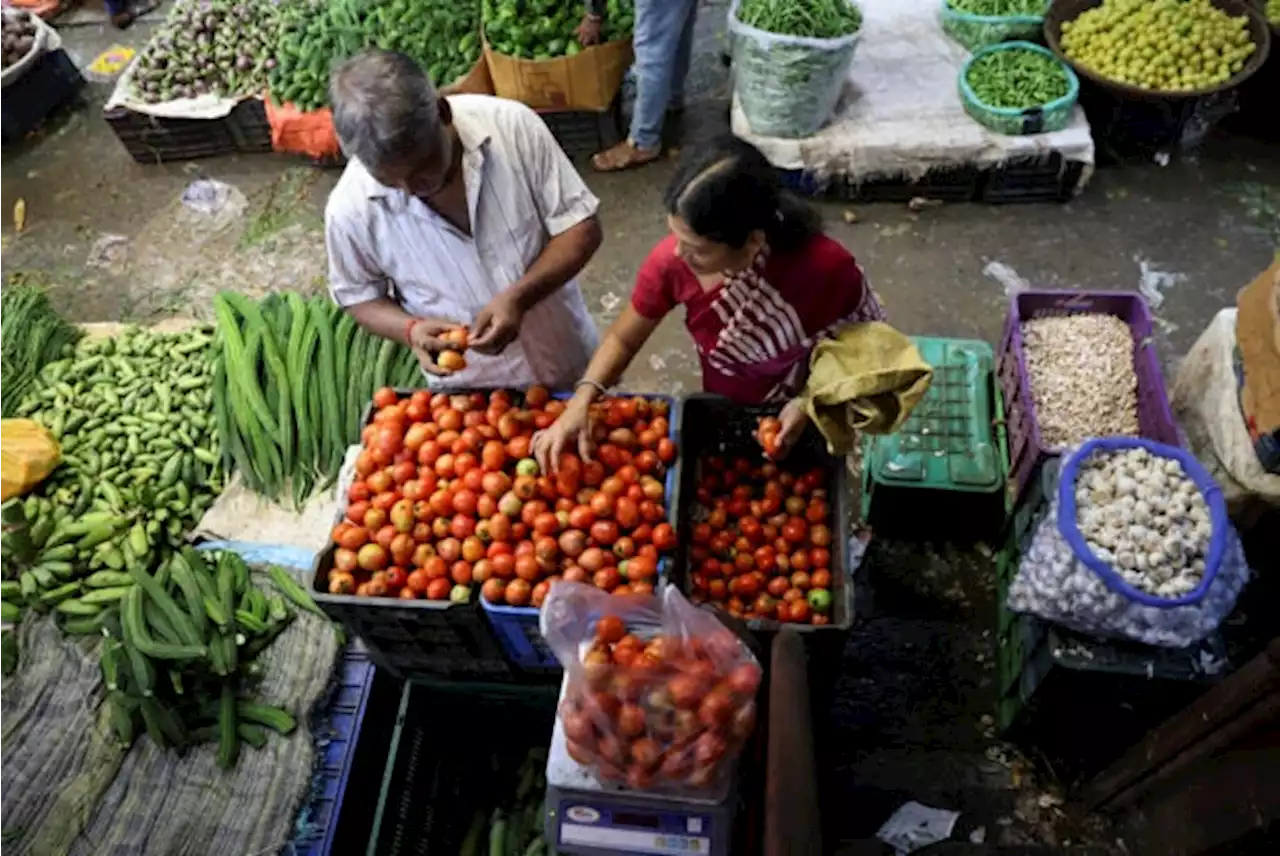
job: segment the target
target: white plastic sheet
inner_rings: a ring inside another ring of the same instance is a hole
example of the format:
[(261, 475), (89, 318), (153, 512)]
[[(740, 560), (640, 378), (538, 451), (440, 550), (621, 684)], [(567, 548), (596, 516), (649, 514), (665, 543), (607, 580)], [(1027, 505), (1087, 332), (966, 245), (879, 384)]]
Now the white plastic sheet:
[(969, 53), (943, 33), (938, 21), (936, 0), (858, 0), (865, 20), (834, 119), (814, 135), (800, 140), (756, 135), (736, 99), (732, 112), (732, 132), (756, 145), (777, 168), (808, 171), (820, 176), (843, 175), (857, 181), (895, 177), (918, 178), (935, 168), (971, 165), (987, 168), (1013, 159), (1058, 153), (1067, 159), (1087, 164), (1076, 190), (1084, 186), (1093, 171), (1094, 147), (1084, 112), (1077, 106), (1066, 129), (1056, 133), (1024, 136), (1002, 136), (985, 129), (965, 114), (957, 89), (958, 74)]

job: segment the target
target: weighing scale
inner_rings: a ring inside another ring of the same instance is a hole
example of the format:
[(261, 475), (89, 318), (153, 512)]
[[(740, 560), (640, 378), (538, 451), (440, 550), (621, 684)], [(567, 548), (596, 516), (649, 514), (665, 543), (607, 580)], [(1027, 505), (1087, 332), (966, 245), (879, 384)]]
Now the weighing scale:
[(723, 779), (718, 791), (705, 798), (677, 797), (636, 792), (622, 786), (600, 781), (592, 772), (569, 757), (562, 725), (557, 717), (548, 756), (545, 837), (554, 852), (584, 856), (633, 856), (637, 854), (704, 854), (728, 856), (732, 842), (736, 795), (733, 785), (736, 775), (736, 761)]

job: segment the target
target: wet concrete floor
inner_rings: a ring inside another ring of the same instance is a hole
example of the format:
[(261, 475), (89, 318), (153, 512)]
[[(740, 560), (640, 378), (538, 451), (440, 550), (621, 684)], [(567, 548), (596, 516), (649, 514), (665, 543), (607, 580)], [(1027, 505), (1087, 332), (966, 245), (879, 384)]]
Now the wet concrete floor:
[[(1018, 288), (1142, 289), (1154, 303), (1160, 352), (1169, 370), (1217, 311), (1269, 262), (1280, 240), (1280, 152), (1245, 141), (1213, 134), (1201, 147), (1163, 167), (1148, 162), (1100, 168), (1080, 198), (1068, 203), (1007, 206), (945, 205), (914, 214), (902, 205), (823, 205), (829, 231), (857, 255), (899, 329), (912, 334), (998, 340), (1010, 292)], [(3, 272), (37, 271), (54, 286), (56, 303), (72, 320), (149, 322), (173, 315), (209, 316), (211, 295), (227, 287), (257, 295), (274, 289), (321, 290), (326, 286), (321, 210), (339, 173), (284, 156), (237, 156), (182, 163), (140, 166), (131, 159), (100, 115), (110, 85), (92, 82), (81, 106), (59, 117), (36, 137), (3, 154)], [(997, 738), (992, 727), (995, 700), (994, 601), (990, 550), (876, 544), (869, 555), (870, 587), (895, 592), (890, 599), (859, 595), (861, 625), (845, 654), (830, 735), (833, 779), (846, 784), (827, 812), (843, 816), (834, 837), (867, 838), (899, 801), (909, 798), (964, 812), (957, 836), (1010, 844), (1097, 840), (1104, 827), (1059, 807), (1053, 777)], [(601, 201), (606, 244), (581, 277), (590, 307), (602, 325), (611, 320), (627, 298), (636, 267), (665, 230), (660, 196), (673, 164), (666, 161), (629, 174), (600, 176), (579, 165)], [(681, 145), (690, 145), (724, 127), (727, 77), (719, 58), (726, 3), (705, 2)], [(678, 318), (667, 321), (627, 375), (628, 388), (681, 394), (699, 389), (697, 362)], [(154, 26), (155, 15), (123, 34), (92, 23), (63, 31), (68, 48), (82, 67), (112, 44), (141, 46)], [(186, 187), (205, 177), (234, 187), (226, 207), (215, 216), (193, 212), (180, 201)], [(19, 199), (26, 203), (26, 227), (18, 234), (10, 213)]]

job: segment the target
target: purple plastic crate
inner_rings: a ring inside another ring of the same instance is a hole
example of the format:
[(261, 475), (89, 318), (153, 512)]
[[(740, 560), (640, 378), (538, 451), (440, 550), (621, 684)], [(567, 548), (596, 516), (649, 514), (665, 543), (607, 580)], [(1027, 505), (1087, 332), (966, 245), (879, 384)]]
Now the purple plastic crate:
[(1010, 459), (1009, 491), (1012, 500), (1017, 500), (1043, 460), (1062, 451), (1044, 446), (1035, 414), (1021, 331), (1022, 321), (1038, 317), (1096, 313), (1117, 316), (1129, 326), (1134, 343), (1134, 364), (1138, 387), (1138, 410), (1140, 437), (1179, 447), (1179, 434), (1172, 414), (1154, 341), (1152, 319), (1144, 297), (1133, 292), (1038, 291), (1027, 290), (1012, 297), (999, 351), (997, 374), (1004, 395)]
[[(515, 607), (490, 603), (481, 598), (481, 605), (510, 662), (526, 672), (539, 673), (553, 672), (560, 669), (560, 664), (542, 636), (539, 624), (539, 609), (532, 607)], [(610, 394), (617, 397), (632, 397), (636, 395), (647, 399), (667, 401), (669, 408), (668, 418), (669, 426), (668, 435), (677, 446), (677, 459), (667, 470), (665, 481), (668, 520), (675, 528), (680, 482), (680, 436), (681, 402), (679, 398), (663, 395), (621, 392)], [(665, 557), (659, 564), (655, 587), (667, 578), (670, 559)], [(557, 399), (569, 396), (557, 394)]]

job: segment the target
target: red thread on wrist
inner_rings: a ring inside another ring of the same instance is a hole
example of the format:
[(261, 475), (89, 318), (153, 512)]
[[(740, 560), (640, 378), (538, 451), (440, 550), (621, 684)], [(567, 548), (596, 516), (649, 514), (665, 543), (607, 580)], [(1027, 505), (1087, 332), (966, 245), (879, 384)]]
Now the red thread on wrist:
[(422, 320), (418, 318), (411, 318), (406, 322), (405, 333), (405, 339), (408, 344), (412, 345), (412, 332), (415, 326)]

